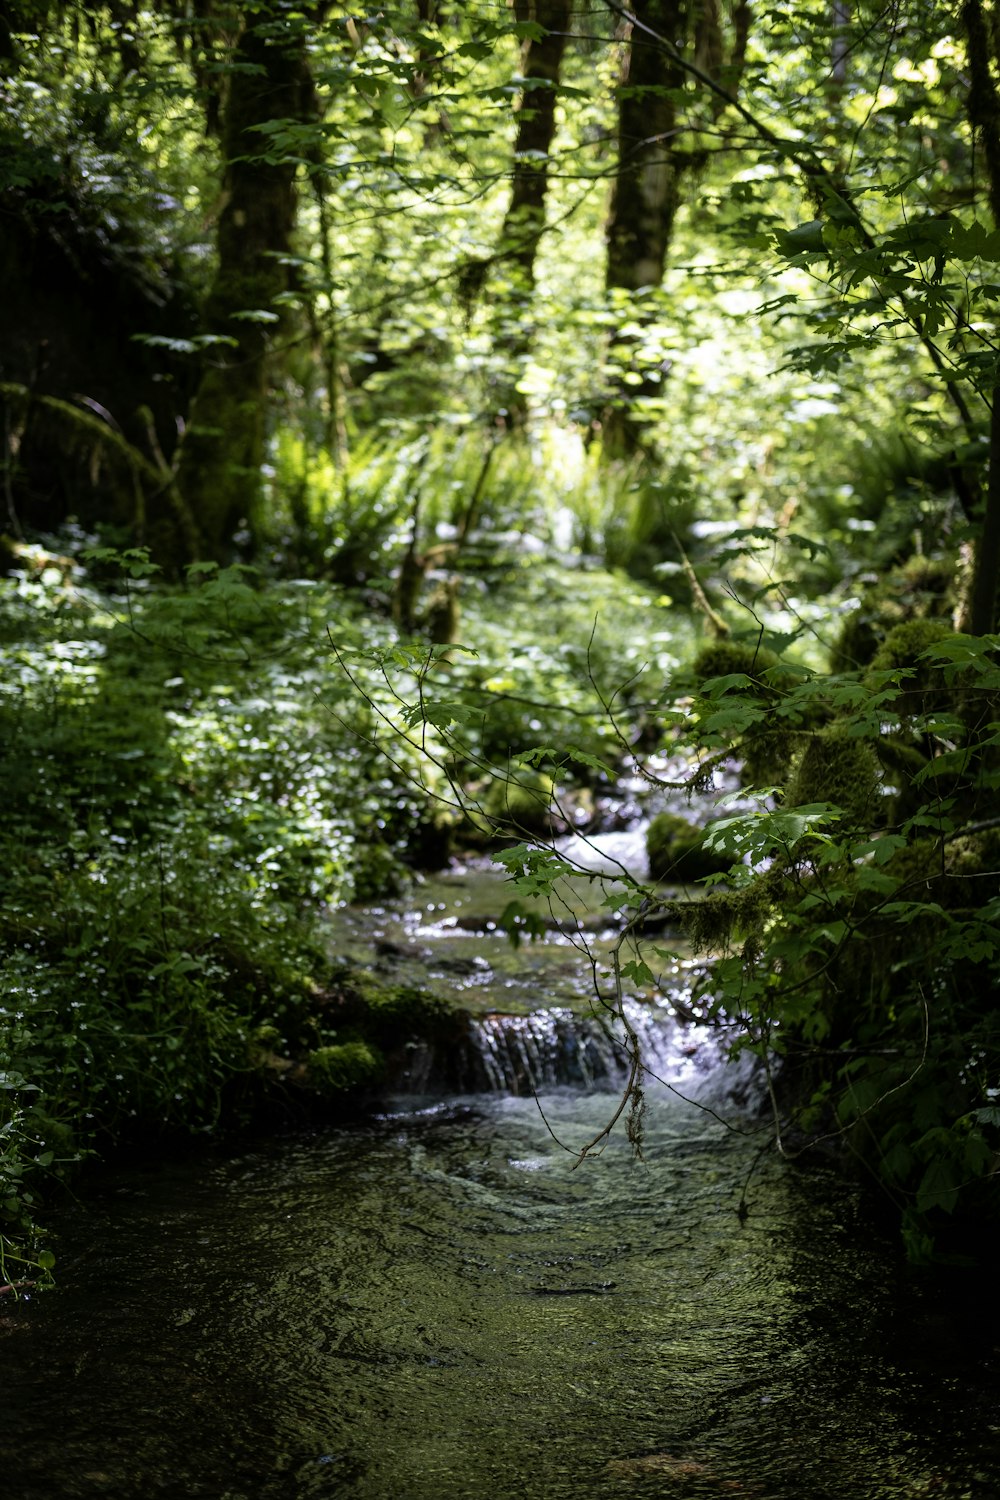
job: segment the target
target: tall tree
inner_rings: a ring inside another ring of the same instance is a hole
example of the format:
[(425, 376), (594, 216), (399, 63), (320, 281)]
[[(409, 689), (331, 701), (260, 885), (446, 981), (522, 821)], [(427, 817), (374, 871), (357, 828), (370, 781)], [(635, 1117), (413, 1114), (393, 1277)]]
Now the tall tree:
[[(980, 0), (966, 0), (961, 13), (965, 30), (969, 81), (968, 116), (981, 144), (986, 170), (988, 200), (995, 227), (1000, 228), (1000, 102), (995, 75), (1000, 62), (1000, 16), (993, 7), (988, 21)], [(970, 584), (962, 623), (972, 634), (987, 634), (996, 628), (998, 589), (1000, 585), (1000, 372), (995, 361), (989, 379), (991, 408), (988, 481), (985, 491)]]
[(203, 548), (211, 555), (222, 554), (237, 527), (248, 522), (252, 532), (258, 507), (265, 448), (267, 402), (275, 354), (275, 334), (282, 326), (279, 297), (290, 288), (286, 258), (291, 254), (297, 203), (295, 158), (268, 150), (268, 130), (281, 121), (304, 122), (313, 116), (313, 92), (306, 51), (306, 21), (277, 3), (260, 3), (242, 8), (229, 73), (223, 125), (224, 193), (217, 234), (217, 268), (203, 311), (205, 354), (181, 454), (178, 485), (200, 534)]
[[(685, 88), (692, 64), (728, 90), (736, 88), (743, 66), (750, 23), (750, 5), (740, 0), (733, 12), (727, 58), (720, 0), (641, 0), (632, 7), (610, 6), (620, 16), (621, 70), (617, 93), (617, 165), (606, 228), (606, 289), (635, 295), (661, 285), (677, 213), (682, 203), (685, 176), (705, 161), (705, 148), (692, 146)], [(659, 395), (664, 371), (635, 354), (635, 339), (619, 341), (619, 356), (633, 363), (628, 386), (620, 386), (604, 420), (605, 447), (613, 451), (635, 448), (641, 430), (632, 408), (636, 399)], [(722, 104), (718, 95), (707, 103), (710, 116), (718, 119)], [(628, 321), (642, 321), (642, 307), (632, 305)]]
[(518, 19), (535, 23), (540, 30), (525, 39), (522, 52), (522, 90), (517, 109), (517, 127), (511, 183), (511, 194), (500, 237), (497, 257), (505, 273), (506, 295), (499, 307), (499, 340), (515, 373), (504, 399), (511, 419), (517, 426), (525, 416), (525, 404), (516, 387), (516, 372), (530, 345), (530, 322), (538, 245), (546, 226), (546, 203), (549, 181), (550, 153), (556, 129), (560, 75), (572, 13), (572, 0), (529, 0), (518, 7)]

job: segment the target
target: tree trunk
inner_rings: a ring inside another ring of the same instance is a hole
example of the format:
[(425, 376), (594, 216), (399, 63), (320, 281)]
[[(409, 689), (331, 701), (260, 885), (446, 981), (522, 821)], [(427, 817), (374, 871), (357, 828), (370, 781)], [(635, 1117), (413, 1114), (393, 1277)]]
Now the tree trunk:
[[(613, 188), (607, 227), (606, 286), (634, 291), (661, 284), (675, 215), (680, 201), (679, 170), (671, 154), (677, 123), (677, 105), (674, 92), (684, 85), (684, 71), (652, 38), (633, 28), (627, 46), (618, 93), (618, 169)], [(637, 17), (681, 50), (686, 43), (687, 0), (645, 0), (634, 9)]]
[(303, 120), (313, 99), (301, 32), (282, 21), (279, 6), (258, 6), (244, 15), (234, 54), (224, 121), (224, 204), (217, 231), (218, 266), (203, 313), (203, 333), (218, 341), (208, 343), (181, 453), (179, 485), (200, 533), (204, 553), (221, 558), (238, 528), (249, 528), (252, 537), (257, 526), (274, 333), (281, 325), (276, 300), (288, 287), (288, 272), (281, 258), (290, 251), (296, 211), (295, 162), (261, 160), (269, 148), (268, 137), (257, 128), (281, 119)]
[(534, 286), (534, 269), (538, 242), (545, 227), (545, 203), (548, 187), (549, 155), (556, 128), (557, 93), (573, 0), (537, 0), (527, 17), (546, 29), (539, 39), (526, 41), (522, 55), (523, 87), (517, 113), (517, 127), (511, 196), (501, 235), (501, 251), (516, 283), (514, 289), (529, 296)]
[[(661, 285), (674, 222), (681, 199), (682, 168), (672, 153), (677, 129), (677, 92), (686, 81), (683, 69), (658, 42), (635, 26), (627, 39), (618, 94), (618, 168), (612, 192), (606, 232), (607, 245), (606, 284), (609, 291), (622, 289), (632, 294)], [(603, 418), (604, 447), (611, 452), (630, 452), (638, 446), (640, 430), (631, 409), (636, 398), (658, 395), (663, 371), (639, 364), (627, 341), (617, 339), (617, 360), (637, 367), (623, 372), (632, 378), (616, 382), (618, 388)], [(687, 0), (641, 0), (633, 9), (637, 18), (683, 52), (687, 42), (689, 11)], [(629, 313), (630, 322), (637, 315), (634, 308)]]
[(985, 499), (985, 508), (974, 552), (970, 592), (963, 627), (976, 636), (993, 633), (997, 622), (997, 599), (1000, 576), (1000, 402), (995, 389), (991, 414), (990, 435), (989, 473)]
[[(706, 103), (712, 120), (717, 120), (738, 88), (744, 68), (752, 12), (748, 0), (738, 0), (732, 7), (726, 36), (719, 0), (640, 0), (630, 8), (638, 23), (627, 28), (621, 81), (618, 90), (618, 164), (607, 221), (606, 286), (609, 292), (638, 293), (661, 286), (685, 174), (704, 160), (704, 152), (679, 149), (677, 141), (686, 124), (679, 97), (693, 65), (702, 82), (714, 81), (715, 93)], [(643, 423), (635, 408), (638, 401), (660, 396), (667, 371), (660, 363), (652, 363), (637, 353), (638, 338), (616, 338), (611, 354), (618, 367), (615, 389), (603, 417), (604, 450), (626, 455), (640, 446)], [(643, 323), (644, 311), (639, 301), (628, 308), (627, 321)]]
[(549, 170), (549, 155), (555, 132), (559, 80), (572, 13), (572, 0), (537, 0), (524, 7), (523, 19), (533, 20), (546, 29), (540, 38), (526, 40), (522, 52), (523, 87), (518, 107), (511, 194), (495, 259), (504, 279), (497, 317), (496, 347), (506, 355), (512, 375), (502, 401), (512, 425), (521, 425), (526, 414), (524, 399), (517, 390), (517, 372), (529, 350), (531, 339), (530, 319), (538, 244), (545, 229)]
[[(994, 372), (994, 385), (988, 396), (992, 404), (990, 429), (989, 472), (979, 532), (975, 544), (969, 595), (962, 612), (961, 626), (974, 635), (991, 634), (997, 623), (998, 579), (1000, 575), (1000, 385)], [(998, 62), (980, 0), (967, 0), (961, 12), (965, 25), (970, 84), (968, 103), (969, 118), (982, 144), (987, 174), (989, 201), (995, 224), (1000, 227), (1000, 103), (992, 66)]]

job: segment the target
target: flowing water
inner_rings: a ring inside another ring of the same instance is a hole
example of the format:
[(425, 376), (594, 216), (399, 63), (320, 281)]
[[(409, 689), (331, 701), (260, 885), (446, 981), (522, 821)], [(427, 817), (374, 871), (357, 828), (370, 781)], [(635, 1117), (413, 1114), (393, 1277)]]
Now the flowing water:
[[(607, 1500), (743, 1496), (767, 1500), (983, 1500), (1000, 1495), (1000, 1363), (993, 1309), (973, 1282), (929, 1285), (900, 1268), (894, 1241), (872, 1227), (871, 1206), (832, 1169), (795, 1170), (761, 1149), (767, 1139), (747, 1076), (727, 1075), (707, 1039), (651, 1007), (644, 1023), (662, 1082), (650, 1085), (642, 1161), (621, 1138), (574, 1170), (571, 1154), (598, 1132), (616, 1105), (608, 1077), (585, 1087), (546, 1086), (544, 1073), (578, 1023), (568, 987), (554, 1017), (514, 1002), (476, 1013), (488, 1091), (462, 1097), (400, 1097), (351, 1127), (270, 1141), (256, 1149), (101, 1177), (84, 1204), (62, 1215), (58, 1290), (0, 1307), (0, 1495), (5, 1500), (147, 1500), (148, 1496), (224, 1500)], [(447, 925), (469, 890), (408, 926), (387, 910), (370, 917), (392, 963), (434, 965), (473, 958), (461, 937), (484, 924)], [(527, 1073), (545, 1088), (540, 1101), (502, 1091)], [(488, 988), (484, 969), (452, 966), (453, 982)], [(487, 952), (494, 988), (508, 998), (497, 954)], [(569, 961), (554, 940), (554, 972)]]
[[(577, 1500), (582, 1497), (747, 1495), (777, 1500), (878, 1500), (882, 1497), (988, 1497), (1000, 1493), (996, 1349), (981, 1304), (954, 1304), (900, 1277), (893, 1248), (866, 1226), (854, 1192), (830, 1174), (797, 1175), (766, 1158), (752, 1177), (746, 1221), (735, 1210), (758, 1143), (665, 1093), (651, 1100), (645, 1163), (634, 1162), (622, 1143), (574, 1171), (531, 1100), (493, 1095), (421, 1105), (411, 1099), (354, 1128), (279, 1142), (240, 1156), (115, 1177), (66, 1225), (59, 1291), (2, 1312), (3, 1383), (0, 1401), (0, 1492), (8, 1500), (66, 1497), (353, 1497), (357, 1500)], [(545, 1102), (549, 1127), (578, 1145), (600, 1124), (611, 1099), (558, 1091)]]

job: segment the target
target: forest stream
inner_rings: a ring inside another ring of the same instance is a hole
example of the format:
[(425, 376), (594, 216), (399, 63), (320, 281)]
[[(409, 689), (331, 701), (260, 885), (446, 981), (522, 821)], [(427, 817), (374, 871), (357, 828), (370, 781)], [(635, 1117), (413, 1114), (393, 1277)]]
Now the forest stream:
[[(706, 1033), (647, 1011), (645, 1041), (662, 1082), (650, 1083), (642, 1161), (622, 1137), (578, 1168), (560, 1142), (579, 1148), (613, 1112), (614, 1060), (567, 1038), (589, 1034), (580, 1015), (589, 969), (564, 932), (514, 952), (488, 927), (491, 876), (465, 871), (420, 889), (420, 902), (346, 913), (340, 940), (378, 945), (377, 964), (424, 969), (481, 1004), (491, 990), (506, 997), (481, 1036), (481, 1091), (462, 1095), (400, 1094), (354, 1125), (277, 1139), (251, 1149), (104, 1176), (86, 1203), (63, 1213), (58, 1289), (4, 1306), (0, 1319), (5, 1375), (0, 1411), (0, 1466), (5, 1500), (158, 1496), (245, 1500), (332, 1496), (361, 1500), (601, 1500), (624, 1496), (757, 1497), (761, 1500), (913, 1500), (1000, 1495), (1000, 1364), (994, 1327), (974, 1285), (940, 1287), (902, 1270), (895, 1239), (872, 1228), (871, 1205), (834, 1167), (796, 1171), (765, 1150), (756, 1091), (745, 1070), (730, 1071)], [(542, 1097), (508, 1092), (534, 1068)], [(530, 1018), (538, 995), (547, 994), (558, 1019)], [(747, 1179), (748, 1214), (737, 1212)]]
[[(787, 3), (301, 5), (285, 0), (8, 0), (0, 20), (0, 1500), (1000, 1500), (1000, 62), (1000, 0)], [(606, 902), (601, 879), (635, 876)]]

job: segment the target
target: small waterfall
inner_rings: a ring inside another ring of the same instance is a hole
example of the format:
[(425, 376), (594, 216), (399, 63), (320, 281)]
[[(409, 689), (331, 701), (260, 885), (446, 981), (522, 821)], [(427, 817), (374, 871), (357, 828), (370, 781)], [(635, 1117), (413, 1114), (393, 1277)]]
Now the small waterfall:
[(555, 846), (564, 859), (581, 871), (613, 877), (628, 874), (639, 880), (649, 879), (649, 867), (646, 839), (648, 821), (644, 820), (627, 830), (585, 835), (576, 833), (557, 840)]
[[(469, 1079), (474, 1089), (520, 1095), (558, 1086), (618, 1086), (626, 1078), (630, 1064), (623, 1025), (612, 1017), (581, 1016), (568, 1009), (551, 1008), (524, 1015), (494, 1014), (472, 1021), (467, 1038), (470, 1055)], [(626, 1001), (626, 1016), (639, 1042), (640, 1056), (649, 1076), (673, 1085), (694, 1083), (720, 1064), (722, 1049), (714, 1032), (708, 1027), (682, 1025), (663, 1008)]]

